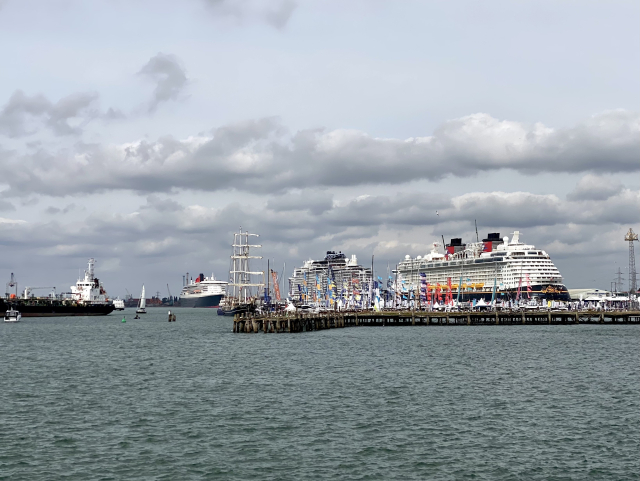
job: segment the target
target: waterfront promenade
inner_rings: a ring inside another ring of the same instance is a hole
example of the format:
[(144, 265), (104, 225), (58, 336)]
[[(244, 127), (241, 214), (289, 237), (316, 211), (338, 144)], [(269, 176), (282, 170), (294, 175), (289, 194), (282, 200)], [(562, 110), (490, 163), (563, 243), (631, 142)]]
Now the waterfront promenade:
[(402, 311), (330, 311), (317, 314), (287, 313), (263, 313), (235, 315), (233, 325), (233, 333), (296, 333), (328, 329), (367, 326), (479, 326), (511, 325), (549, 325), (592, 324), (617, 325), (624, 324), (640, 324), (640, 310), (600, 311), (555, 311), (551, 310), (459, 312), (437, 312), (404, 310)]

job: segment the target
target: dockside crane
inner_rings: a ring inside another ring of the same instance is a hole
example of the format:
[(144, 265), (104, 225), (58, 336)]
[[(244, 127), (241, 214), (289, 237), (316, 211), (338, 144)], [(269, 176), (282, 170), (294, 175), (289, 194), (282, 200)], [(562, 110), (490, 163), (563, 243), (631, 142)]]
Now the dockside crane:
[(169, 305), (172, 306), (174, 305), (174, 302), (173, 297), (170, 291), (168, 283), (167, 284), (167, 288), (169, 299)]
[(52, 299), (56, 297), (56, 288), (55, 286), (49, 287), (34, 287), (28, 286), (24, 288), (23, 297), (24, 299), (28, 299), (31, 294), (33, 290), (52, 289), (51, 295)]
[(15, 288), (15, 291), (14, 296), (17, 297), (18, 291), (18, 283), (14, 276), (14, 273), (11, 273), (11, 277), (9, 282), (6, 283), (6, 297), (9, 298), (11, 294), (10, 291), (11, 288)]

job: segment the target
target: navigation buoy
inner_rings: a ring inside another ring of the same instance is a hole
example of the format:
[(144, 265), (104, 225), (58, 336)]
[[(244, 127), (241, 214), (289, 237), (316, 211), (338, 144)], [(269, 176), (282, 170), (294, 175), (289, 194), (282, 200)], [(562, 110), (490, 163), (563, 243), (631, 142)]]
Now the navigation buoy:
[(125, 323), (126, 323), (126, 317), (123, 317), (122, 321), (120, 322)]

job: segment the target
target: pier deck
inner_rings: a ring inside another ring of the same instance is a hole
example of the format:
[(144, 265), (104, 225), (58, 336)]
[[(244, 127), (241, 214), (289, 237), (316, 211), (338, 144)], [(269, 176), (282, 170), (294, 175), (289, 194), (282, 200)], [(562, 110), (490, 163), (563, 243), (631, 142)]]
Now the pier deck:
[(375, 312), (369, 311), (334, 311), (317, 314), (251, 314), (235, 315), (233, 325), (233, 333), (281, 333), (288, 332), (293, 333), (338, 328), (368, 326), (478, 326), (501, 325), (554, 325), (599, 324), (611, 325), (630, 324), (640, 324), (640, 311), (551, 311), (545, 310), (525, 311), (449, 312), (436, 312), (403, 310)]

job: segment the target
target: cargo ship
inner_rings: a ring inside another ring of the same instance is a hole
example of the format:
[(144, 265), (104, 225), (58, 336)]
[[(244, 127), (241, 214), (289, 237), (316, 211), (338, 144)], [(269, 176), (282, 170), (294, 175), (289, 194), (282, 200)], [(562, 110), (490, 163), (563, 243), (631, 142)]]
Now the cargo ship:
[(184, 286), (179, 297), (180, 303), (180, 307), (203, 308), (219, 308), (221, 300), (225, 297), (226, 288), (229, 283), (216, 279), (212, 273), (211, 277), (206, 277), (201, 273), (194, 282), (192, 279), (188, 284)]
[[(463, 244), (461, 238), (454, 238), (447, 244), (434, 243), (430, 253), (413, 258), (408, 255), (399, 263), (397, 268), (398, 280), (404, 290), (415, 291), (420, 285), (421, 296), (432, 297), (426, 293), (439, 295), (443, 293), (465, 301), (484, 299), (488, 301), (501, 299), (510, 300), (530, 299), (534, 298), (557, 301), (570, 301), (570, 295), (563, 282), (563, 278), (547, 252), (520, 241), (520, 231), (514, 231), (510, 240), (508, 236), (501, 238), (499, 233), (491, 233), (481, 242)], [(440, 247), (444, 247), (444, 252), (440, 252)]]
[(112, 302), (108, 299), (107, 294), (98, 278), (94, 276), (95, 259), (91, 258), (88, 262), (88, 268), (84, 273), (84, 277), (78, 279), (75, 286), (71, 286), (71, 297), (67, 298), (59, 297), (54, 294), (48, 297), (36, 297), (31, 295), (30, 287), (25, 288), (22, 296), (18, 297), (14, 294), (8, 294), (6, 298), (0, 300), (0, 312), (12, 308), (19, 311), (23, 317), (53, 317), (76, 316), (97, 316), (110, 314), (115, 308)]

